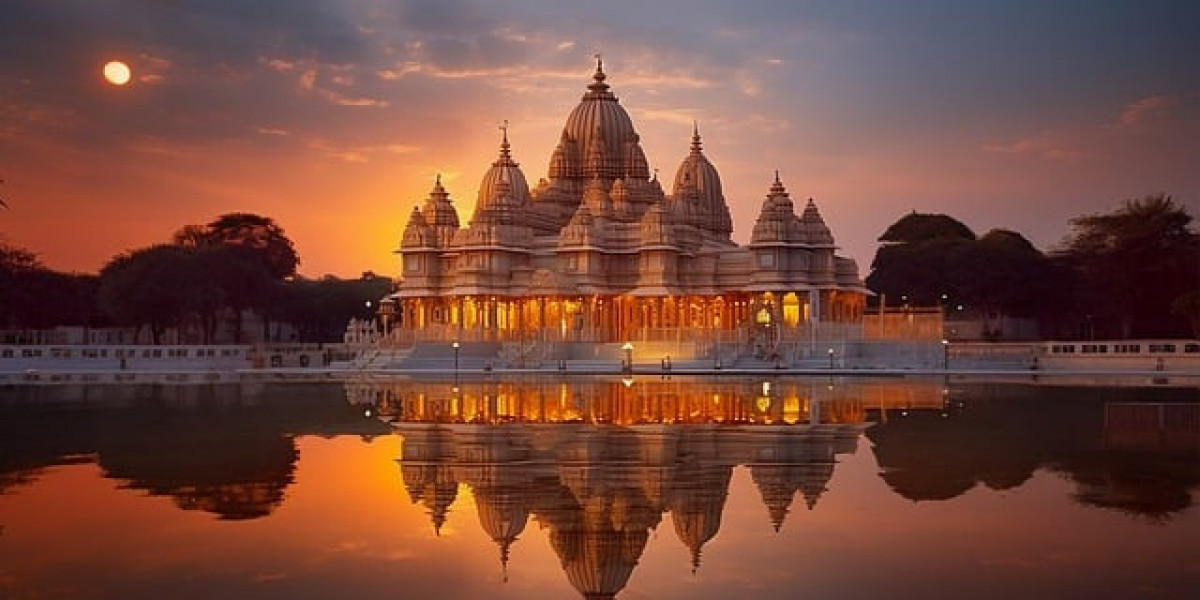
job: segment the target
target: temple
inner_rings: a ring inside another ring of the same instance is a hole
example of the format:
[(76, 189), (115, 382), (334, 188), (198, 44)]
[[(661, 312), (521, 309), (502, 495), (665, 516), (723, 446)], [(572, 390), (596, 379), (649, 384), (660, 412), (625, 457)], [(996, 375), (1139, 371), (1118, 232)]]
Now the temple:
[(630, 117), (611, 90), (600, 60), (580, 103), (570, 112), (545, 177), (532, 189), (514, 156), (505, 125), (498, 156), (482, 178), (474, 211), (464, 227), (440, 176), (424, 205), (413, 208), (400, 242), (401, 282), (384, 307), (394, 342), (539, 340), (608, 343), (636, 340), (678, 339), (682, 331), (703, 340), (704, 332), (754, 329), (769, 333), (773, 343), (790, 338), (812, 339), (819, 327), (861, 323), (867, 293), (853, 260), (836, 255), (834, 239), (811, 198), (798, 213), (776, 171), (746, 247), (732, 242), (733, 223), (717, 170), (704, 153), (699, 128), (693, 127), (690, 147), (666, 192), (650, 166)]

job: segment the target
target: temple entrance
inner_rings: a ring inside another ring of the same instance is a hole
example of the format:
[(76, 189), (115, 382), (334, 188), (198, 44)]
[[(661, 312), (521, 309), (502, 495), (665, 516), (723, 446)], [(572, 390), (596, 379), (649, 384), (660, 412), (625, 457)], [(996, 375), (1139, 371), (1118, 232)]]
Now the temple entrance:
[(779, 350), (780, 334), (782, 322), (779, 308), (776, 304), (772, 295), (768, 293), (761, 298), (755, 300), (750, 304), (749, 319), (742, 322), (742, 328), (746, 333), (747, 349), (754, 357), (760, 360), (775, 360), (779, 358)]

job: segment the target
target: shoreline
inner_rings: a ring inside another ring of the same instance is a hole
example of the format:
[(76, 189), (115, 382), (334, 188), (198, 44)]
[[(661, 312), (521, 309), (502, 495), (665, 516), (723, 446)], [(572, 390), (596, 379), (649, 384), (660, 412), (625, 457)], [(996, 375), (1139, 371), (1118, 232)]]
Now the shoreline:
[(400, 369), (370, 368), (248, 368), (110, 369), (46, 368), (0, 371), (0, 385), (167, 383), (232, 383), (242, 381), (325, 381), (431, 379), (470, 381), (501, 379), (560, 377), (669, 378), (673, 377), (696, 378), (918, 378), (922, 379), (941, 378), (965, 381), (1003, 380), (1016, 382), (1049, 383), (1066, 380), (1081, 384), (1112, 385), (1113, 380), (1144, 380), (1145, 385), (1188, 385), (1200, 387), (1200, 371), (1190, 370), (1100, 369), (1060, 368), (1055, 369), (971, 368), (723, 368), (719, 369), (687, 367), (664, 369), (649, 365), (628, 370), (617, 367), (601, 368), (591, 365), (574, 368), (568, 363), (566, 368), (459, 369), (447, 368)]

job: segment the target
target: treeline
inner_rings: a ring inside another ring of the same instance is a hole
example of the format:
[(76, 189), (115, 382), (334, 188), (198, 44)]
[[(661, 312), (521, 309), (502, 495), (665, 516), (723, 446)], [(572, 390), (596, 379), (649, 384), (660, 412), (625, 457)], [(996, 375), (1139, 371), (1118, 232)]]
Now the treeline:
[(1043, 336), (1059, 338), (1134, 338), (1200, 336), (1200, 239), (1186, 210), (1164, 194), (1126, 201), (1113, 212), (1085, 215), (1071, 221), (1072, 229), (1058, 246), (1044, 254), (1016, 232), (996, 228), (979, 237), (962, 223), (947, 215), (913, 213), (903, 217), (884, 232), (866, 283), (889, 305), (943, 306), (949, 314), (990, 320), (1002, 316), (1035, 318)]
[(295, 275), (300, 259), (291, 240), (272, 219), (254, 214), (235, 213), (224, 215), (206, 225), (188, 225), (174, 234), (169, 242), (127, 252), (112, 258), (97, 275), (65, 274), (46, 269), (31, 252), (0, 243), (0, 330), (42, 329), (62, 325), (94, 327), (124, 326), (148, 332), (152, 343), (161, 343), (165, 331), (187, 332), (191, 341), (214, 343), (222, 329), (230, 331), (229, 342), (243, 342), (244, 316), (253, 315), (262, 330), (256, 339), (274, 341), (339, 341), (350, 318), (371, 318), (374, 304), (390, 291), (390, 279), (365, 272), (361, 279), (345, 280), (332, 277), (310, 280)]

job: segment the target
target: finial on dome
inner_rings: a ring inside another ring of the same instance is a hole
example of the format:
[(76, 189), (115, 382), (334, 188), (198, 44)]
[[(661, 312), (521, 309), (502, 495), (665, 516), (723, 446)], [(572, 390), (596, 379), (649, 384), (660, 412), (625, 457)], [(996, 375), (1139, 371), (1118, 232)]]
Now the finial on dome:
[(509, 127), (509, 122), (506, 118), (499, 127), (502, 132), (501, 157), (505, 159), (511, 159), (510, 146), (507, 136), (507, 131)]
[(605, 83), (606, 75), (603, 70), (603, 65), (601, 53), (597, 53), (593, 56), (596, 60), (596, 70), (593, 76), (593, 82), (587, 86), (590, 92), (596, 95), (605, 95), (610, 87)]
[(503, 583), (508, 583), (509, 579), (508, 566), (509, 561), (511, 540), (505, 539), (501, 544), (501, 554), (500, 558), (502, 570), (502, 577)]
[(440, 172), (436, 174), (435, 185), (435, 186), (439, 187), (442, 185), (441, 182), (441, 174)]
[(769, 196), (780, 196), (787, 197), (788, 194), (780, 179), (778, 170), (775, 170), (775, 177), (770, 189)]
[(694, 119), (693, 124), (693, 132), (691, 148), (692, 153), (700, 153), (702, 148), (700, 135), (698, 131), (698, 124)]

